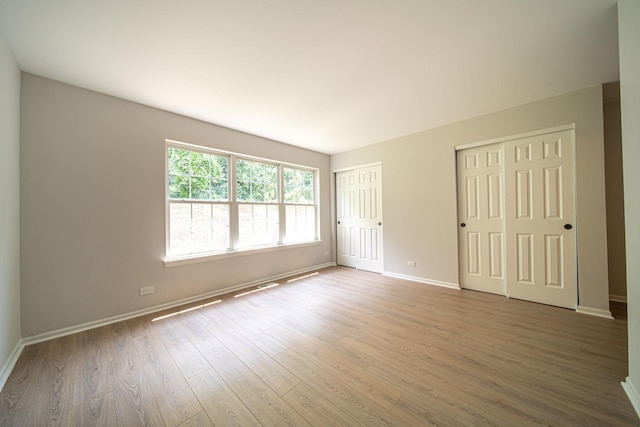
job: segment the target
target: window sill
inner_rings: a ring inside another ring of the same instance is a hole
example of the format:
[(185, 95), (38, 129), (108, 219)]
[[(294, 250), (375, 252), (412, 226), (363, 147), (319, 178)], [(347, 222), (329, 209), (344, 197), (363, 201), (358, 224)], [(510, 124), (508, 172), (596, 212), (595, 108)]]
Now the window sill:
[(285, 244), (260, 248), (242, 249), (217, 253), (207, 253), (195, 255), (171, 258), (166, 258), (164, 261), (165, 267), (172, 267), (190, 264), (212, 261), (241, 256), (251, 255), (288, 249), (298, 248), (308, 246), (313, 246), (321, 244), (323, 240), (313, 240), (315, 241), (297, 243)]

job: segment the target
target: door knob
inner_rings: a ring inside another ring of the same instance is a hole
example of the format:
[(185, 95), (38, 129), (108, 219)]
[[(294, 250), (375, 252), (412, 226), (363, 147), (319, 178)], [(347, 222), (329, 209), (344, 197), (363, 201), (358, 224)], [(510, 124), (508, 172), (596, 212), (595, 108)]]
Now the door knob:
[(382, 222), (378, 222), (378, 225), (381, 226), (382, 224)]
[(465, 226), (466, 228), (466, 224), (465, 223), (461, 223), (460, 226), (464, 228)]
[(339, 221), (336, 223), (340, 224), (342, 222)]
[(570, 224), (566, 224), (565, 223), (564, 228), (568, 230), (572, 229), (572, 225)]

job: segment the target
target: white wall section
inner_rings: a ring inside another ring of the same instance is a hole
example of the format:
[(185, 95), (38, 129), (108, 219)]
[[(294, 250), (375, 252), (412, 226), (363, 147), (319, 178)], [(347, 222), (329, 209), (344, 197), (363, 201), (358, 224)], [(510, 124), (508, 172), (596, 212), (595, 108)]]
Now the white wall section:
[[(609, 313), (606, 237), (602, 89), (597, 86), (414, 134), (332, 156), (331, 161), (332, 170), (343, 169), (353, 165), (382, 161), (384, 166), (383, 201), (385, 220), (384, 260), (386, 272), (434, 280), (447, 283), (458, 283), (458, 272), (456, 162), (455, 147), (482, 141), (575, 123), (575, 154), (578, 269), (579, 283), (579, 305)], [(407, 267), (407, 260), (416, 260), (416, 267)]]
[(0, 178), (0, 328), (0, 390), (8, 376), (16, 357), (21, 337), (20, 314), (20, 185), (19, 179), (20, 149), (20, 72), (11, 51), (0, 33)]
[(636, 163), (640, 158), (640, 77), (640, 7), (640, 2), (636, 0), (620, 0), (618, 4), (619, 22), (620, 72), (620, 87), (623, 163), (623, 175), (624, 179), (627, 278), (629, 375), (624, 384), (625, 389), (637, 412), (640, 416), (640, 262), (640, 225), (637, 221), (640, 217), (640, 192), (637, 187), (640, 180), (640, 171)]
[[(332, 250), (330, 242), (329, 156), (217, 126), (29, 74), (22, 74), (22, 237), (22, 335), (40, 334), (140, 310), (284, 273), (327, 263), (331, 259), (323, 253)], [(318, 168), (319, 180), (321, 244), (304, 246), (167, 268), (164, 264), (165, 251), (165, 139), (173, 140)], [(139, 287), (155, 286), (155, 293), (139, 296)]]

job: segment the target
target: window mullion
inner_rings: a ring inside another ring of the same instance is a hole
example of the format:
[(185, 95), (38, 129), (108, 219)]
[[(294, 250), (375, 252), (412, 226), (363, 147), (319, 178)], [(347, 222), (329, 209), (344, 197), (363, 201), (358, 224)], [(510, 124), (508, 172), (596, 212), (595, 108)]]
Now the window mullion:
[(286, 239), (286, 216), (284, 200), (284, 167), (281, 163), (278, 166), (278, 200), (279, 222), (279, 244), (284, 244)]
[(320, 195), (320, 184), (319, 186), (320, 179), (319, 174), (319, 170), (316, 170), (313, 174), (313, 206), (315, 217), (314, 219), (315, 223), (315, 235), (314, 237), (317, 241), (320, 237), (319, 205)]
[(229, 198), (230, 216), (229, 220), (230, 234), (230, 250), (234, 250), (237, 249), (239, 240), (239, 216), (236, 187), (237, 185), (237, 179), (236, 156), (232, 155), (230, 157), (228, 174), (229, 176)]

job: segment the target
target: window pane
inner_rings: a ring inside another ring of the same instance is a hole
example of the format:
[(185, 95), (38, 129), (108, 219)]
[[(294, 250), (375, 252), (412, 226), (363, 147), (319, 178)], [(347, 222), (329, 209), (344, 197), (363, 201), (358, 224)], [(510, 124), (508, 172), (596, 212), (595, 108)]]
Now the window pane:
[(277, 202), (277, 185), (275, 184), (267, 184), (265, 187), (264, 193), (265, 201), (270, 202)]
[(278, 178), (278, 166), (254, 161), (237, 159), (237, 200), (249, 202), (265, 202), (276, 203), (278, 200), (277, 190)]
[(202, 177), (191, 177), (191, 199), (205, 200), (209, 200), (211, 197), (211, 182), (210, 178)]
[(267, 238), (270, 243), (278, 243), (279, 239), (279, 207), (274, 205), (267, 205)]
[(264, 182), (265, 172), (265, 165), (261, 163), (251, 162), (251, 181), (256, 183), (260, 182), (260, 183)]
[(285, 209), (286, 227), (286, 242), (289, 243), (315, 240), (316, 237), (315, 232), (316, 228), (315, 211), (315, 207), (313, 206), (288, 205)]
[(192, 221), (191, 225), (192, 237), (192, 253), (206, 252), (211, 250), (212, 242), (212, 206), (208, 204), (192, 204)]
[(211, 199), (218, 201), (224, 201), (228, 200), (228, 185), (226, 180), (222, 180), (214, 179), (212, 182), (212, 192)]
[(245, 181), (238, 181), (237, 184), (237, 200), (240, 201), (250, 201), (250, 193), (251, 195), (250, 187), (250, 183)]
[(292, 203), (309, 204), (314, 203), (314, 172), (299, 169), (289, 168), (284, 168), (284, 199), (285, 203)]
[(171, 203), (169, 209), (169, 223), (170, 236), (169, 249), (171, 256), (176, 256), (207, 252), (227, 250), (229, 246), (229, 205), (225, 204), (193, 203)]
[(238, 206), (239, 234), (239, 246), (243, 247), (252, 246), (253, 215), (252, 205), (242, 204)]
[(191, 204), (172, 203), (169, 210), (170, 220), (170, 241), (169, 246), (171, 255), (183, 255), (191, 253)]
[(261, 202), (265, 201), (264, 188), (264, 184), (258, 183), (253, 183), (251, 186), (251, 201)]
[(221, 179), (227, 180), (228, 162), (228, 158), (221, 156), (211, 156), (212, 160), (212, 170), (211, 177)]
[(230, 246), (229, 242), (230, 238), (229, 233), (229, 206), (216, 204), (217, 205), (213, 205), (213, 226), (212, 249), (213, 251), (222, 250), (227, 250)]
[(265, 201), (274, 203), (278, 201), (277, 187), (278, 185), (278, 167), (275, 165), (271, 165), (267, 164), (265, 167)]
[(210, 155), (205, 153), (197, 152), (191, 152), (191, 174), (194, 176), (209, 177), (211, 174)]
[(189, 199), (189, 179), (187, 176), (173, 175), (169, 175), (169, 199)]
[(217, 200), (221, 201), (228, 200), (228, 158), (224, 156), (218, 156), (196, 151), (183, 150), (168, 146), (168, 166), (169, 174), (168, 178), (169, 194), (169, 199)]
[(272, 205), (260, 205), (242, 204), (238, 206), (239, 218), (239, 247), (250, 247), (277, 244), (279, 239), (279, 211), (278, 206)]
[(313, 192), (313, 187), (309, 188), (305, 188), (303, 195), (304, 202), (307, 203), (313, 203), (314, 199)]
[(168, 150), (168, 168), (170, 174), (183, 174), (188, 175), (190, 170), (189, 164), (190, 162), (190, 151), (169, 147)]
[(237, 164), (236, 173), (238, 181), (250, 181), (251, 177), (251, 162), (239, 159), (236, 164)]

